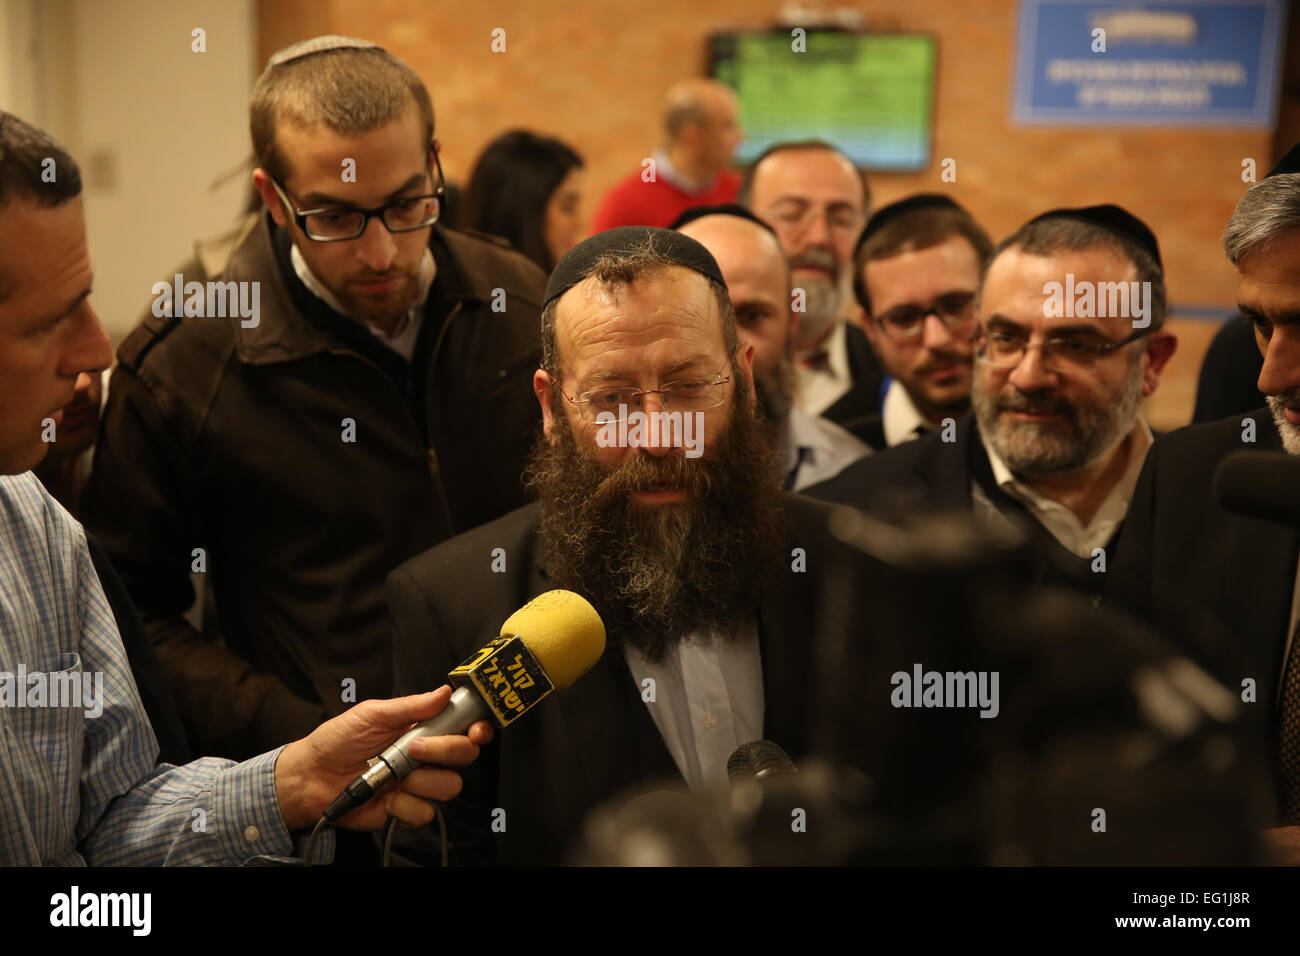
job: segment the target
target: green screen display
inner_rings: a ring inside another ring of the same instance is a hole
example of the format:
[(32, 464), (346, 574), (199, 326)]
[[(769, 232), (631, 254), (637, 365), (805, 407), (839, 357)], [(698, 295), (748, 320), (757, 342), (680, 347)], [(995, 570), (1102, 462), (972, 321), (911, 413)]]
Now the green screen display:
[(843, 150), (857, 165), (870, 169), (916, 170), (929, 166), (935, 50), (934, 37), (914, 34), (860, 34), (830, 31), (809, 31), (802, 37), (781, 31), (760, 33), (731, 33), (710, 37), (711, 75), (737, 91), (745, 135), (736, 160), (747, 164), (771, 144), (789, 140), (824, 139)]

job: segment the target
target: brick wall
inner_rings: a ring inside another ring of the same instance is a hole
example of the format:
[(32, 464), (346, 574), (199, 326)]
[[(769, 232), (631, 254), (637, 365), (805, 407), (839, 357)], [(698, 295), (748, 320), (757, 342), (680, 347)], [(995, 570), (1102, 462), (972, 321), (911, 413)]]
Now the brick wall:
[[(496, 0), (468, 4), (458, 0), (317, 0), (260, 0), (259, 25), (263, 58), (289, 42), (325, 31), (361, 36), (379, 43), (409, 62), (427, 82), (434, 100), (445, 171), (450, 178), (464, 179), (485, 142), (507, 128), (523, 126), (564, 138), (585, 156), (588, 166), (587, 215), (607, 186), (636, 167), (658, 142), (660, 97), (673, 80), (705, 70), (705, 37), (716, 30), (770, 27), (783, 0)], [(1254, 157), (1262, 174), (1273, 160), (1272, 134), (1254, 130), (1016, 128), (1009, 121), (1016, 15), (1015, 0), (877, 0), (860, 4), (870, 29), (932, 32), (938, 40), (932, 168), (921, 173), (873, 175), (877, 204), (920, 190), (946, 190), (975, 213), (997, 239), (1046, 207), (1118, 202), (1147, 221), (1160, 238), (1172, 304), (1231, 307), (1234, 291), (1233, 272), (1222, 256), (1218, 237), (1240, 194), (1242, 158)], [(1199, 360), (1213, 330), (1206, 322), (1173, 321), (1183, 343), (1147, 413), (1155, 427), (1170, 428), (1189, 420)], [(946, 156), (957, 160), (957, 182), (941, 183), (938, 161)], [(505, 29), (506, 52), (491, 52), (492, 30)]]

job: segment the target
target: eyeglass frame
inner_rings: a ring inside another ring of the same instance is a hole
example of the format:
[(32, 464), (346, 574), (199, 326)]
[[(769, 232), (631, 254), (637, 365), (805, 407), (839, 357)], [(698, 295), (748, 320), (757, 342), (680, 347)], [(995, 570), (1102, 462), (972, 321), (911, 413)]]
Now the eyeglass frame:
[[(437, 185), (433, 192), (396, 200), (382, 206), (368, 209), (327, 206), (304, 210), (299, 209), (279, 183), (268, 174), (268, 178), (289, 213), (307, 238), (315, 242), (329, 242), (352, 241), (364, 235), (372, 218), (377, 216), (390, 234), (402, 234), (430, 227), (439, 220), (445, 203), (446, 184), (436, 147), (434, 143), (430, 148), (437, 174)], [(320, 237), (311, 235), (307, 230), (306, 223), (307, 216), (323, 214), (329, 212), (362, 213), (364, 218), (360, 230), (354, 235), (346, 237)], [(394, 230), (383, 216), (386, 211), (402, 202), (428, 198), (437, 199), (437, 211), (433, 219), (414, 227)]]
[[(1051, 343), (1065, 341), (1061, 339), (1046, 339), (1042, 342), (1034, 343), (1025, 340), (1019, 357), (1015, 363), (1008, 365), (998, 365), (984, 358), (980, 340), (988, 334), (986, 330), (978, 329), (969, 341), (975, 348), (975, 360), (995, 368), (1010, 370), (1016, 368), (1024, 361), (1025, 356), (1031, 348), (1045, 349)], [(1149, 326), (1134, 331), (1121, 339), (1101, 345), (1090, 345), (1091, 354), (1087, 357), (1087, 362), (1095, 362), (1116, 353), (1120, 349), (1147, 336), (1153, 331)], [(1048, 361), (1048, 352), (1043, 353), (1044, 362)], [(1054, 371), (1060, 371), (1059, 367), (1054, 366)]]
[[(814, 202), (787, 197), (768, 208), (766, 216), (794, 230), (796, 234), (801, 235), (809, 229), (818, 216), (813, 214), (817, 207)], [(848, 214), (854, 221), (839, 223), (832, 221), (832, 210), (828, 208), (822, 211), (820, 218), (825, 225), (828, 231), (832, 229), (838, 230), (861, 231), (868, 216), (863, 211), (851, 210)], [(797, 217), (782, 215), (777, 211), (782, 202), (798, 202), (806, 204), (803, 212)]]
[[(641, 399), (650, 394), (659, 394), (664, 410), (670, 410), (668, 403), (663, 397), (663, 393), (676, 385), (691, 381), (690, 379), (680, 379), (666, 384), (657, 389), (637, 390), (633, 400)], [(591, 389), (579, 394), (578, 398), (571, 397), (553, 377), (553, 383), (567, 401), (575, 405), (589, 404), (592, 400), (582, 398), (581, 395), (588, 395), (601, 389)], [(715, 374), (716, 380), (705, 383), (709, 386), (728, 384), (732, 379), (732, 375), (723, 376), (722, 372), (730, 363), (729, 359)], [(604, 422), (583, 417), (583, 420), (591, 424), (607, 424), (611, 422), (616, 423), (624, 419), (614, 419)], [(718, 403), (696, 411), (704, 411), (721, 406), (726, 400), (725, 395)], [(622, 388), (635, 389), (635, 386), (615, 386), (608, 389)], [(598, 414), (612, 414), (606, 411)]]
[[(950, 331), (961, 321), (969, 322), (978, 319), (976, 305), (977, 293), (969, 293), (971, 297), (961, 312), (947, 317), (936, 308), (934, 302), (925, 307), (915, 307), (923, 310), (919, 321), (913, 330), (897, 334), (885, 324), (885, 319), (893, 309), (885, 311), (884, 315), (871, 317), (886, 336), (895, 341), (908, 341), (914, 339), (923, 333), (926, 320), (932, 315), (939, 319), (946, 329)], [(938, 296), (939, 300), (948, 295), (968, 294), (964, 292), (953, 292)]]

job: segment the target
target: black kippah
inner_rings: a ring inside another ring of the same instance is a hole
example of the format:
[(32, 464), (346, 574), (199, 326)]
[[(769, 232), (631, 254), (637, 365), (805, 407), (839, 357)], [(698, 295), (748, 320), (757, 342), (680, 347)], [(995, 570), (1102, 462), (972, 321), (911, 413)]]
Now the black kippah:
[(689, 223), (702, 218), (715, 215), (728, 215), (744, 219), (759, 225), (775, 237), (775, 230), (767, 223), (743, 206), (733, 203), (712, 205), (702, 205), (691, 207), (681, 213), (667, 228), (677, 230)]
[(1300, 172), (1300, 143), (1297, 143), (1282, 157), (1265, 178), (1280, 175)]
[(908, 197), (880, 208), (868, 220), (855, 246), (855, 254), (870, 237), (879, 231), (888, 222), (906, 213), (921, 209), (934, 208), (948, 208), (964, 212), (963, 207), (945, 195), (933, 193), (924, 193)]
[(1086, 207), (1054, 209), (1030, 219), (1026, 226), (1048, 219), (1075, 219), (1092, 223), (1118, 236), (1132, 240), (1148, 252), (1159, 267), (1163, 268), (1156, 236), (1145, 223), (1124, 209), (1114, 204), (1104, 204)]
[(551, 274), (547, 286), (542, 308), (588, 277), (596, 261), (608, 253), (626, 254), (652, 243), (655, 250), (673, 263), (696, 272), (726, 287), (719, 268), (713, 257), (702, 244), (680, 233), (667, 229), (639, 226), (624, 226), (610, 229), (593, 235), (570, 250), (559, 260)]

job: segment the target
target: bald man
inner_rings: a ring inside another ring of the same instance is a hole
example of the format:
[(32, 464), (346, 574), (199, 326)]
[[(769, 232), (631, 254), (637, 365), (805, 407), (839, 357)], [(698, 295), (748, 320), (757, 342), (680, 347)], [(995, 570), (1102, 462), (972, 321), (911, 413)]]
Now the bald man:
[(640, 164), (638, 169), (612, 187), (603, 199), (592, 222), (592, 233), (623, 225), (668, 226), (683, 211), (693, 206), (733, 202), (740, 185), (740, 177), (731, 169), (732, 155), (743, 134), (738, 124), (738, 105), (734, 92), (722, 84), (704, 78), (692, 78), (675, 83), (667, 92), (663, 117), (665, 144)]
[(869, 443), (880, 431), (880, 403), (885, 374), (861, 327), (840, 321), (850, 306), (854, 248), (867, 219), (870, 198), (866, 180), (849, 159), (832, 145), (818, 141), (781, 143), (766, 150), (749, 169), (738, 200), (775, 230), (792, 268), (792, 287), (801, 291), (799, 323), (793, 347), (797, 361), (799, 405), (808, 413), (829, 418)]
[(797, 334), (799, 315), (791, 309), (789, 264), (774, 230), (740, 205), (724, 205), (692, 208), (677, 219), (672, 228), (702, 244), (713, 255), (723, 275), (735, 311), (740, 341), (754, 347), (753, 371), (758, 403), (772, 442), (778, 447), (780, 472), (785, 490), (798, 491), (834, 476), (871, 451), (870, 446), (830, 420), (810, 415), (794, 405), (796, 383), (792, 345)]

